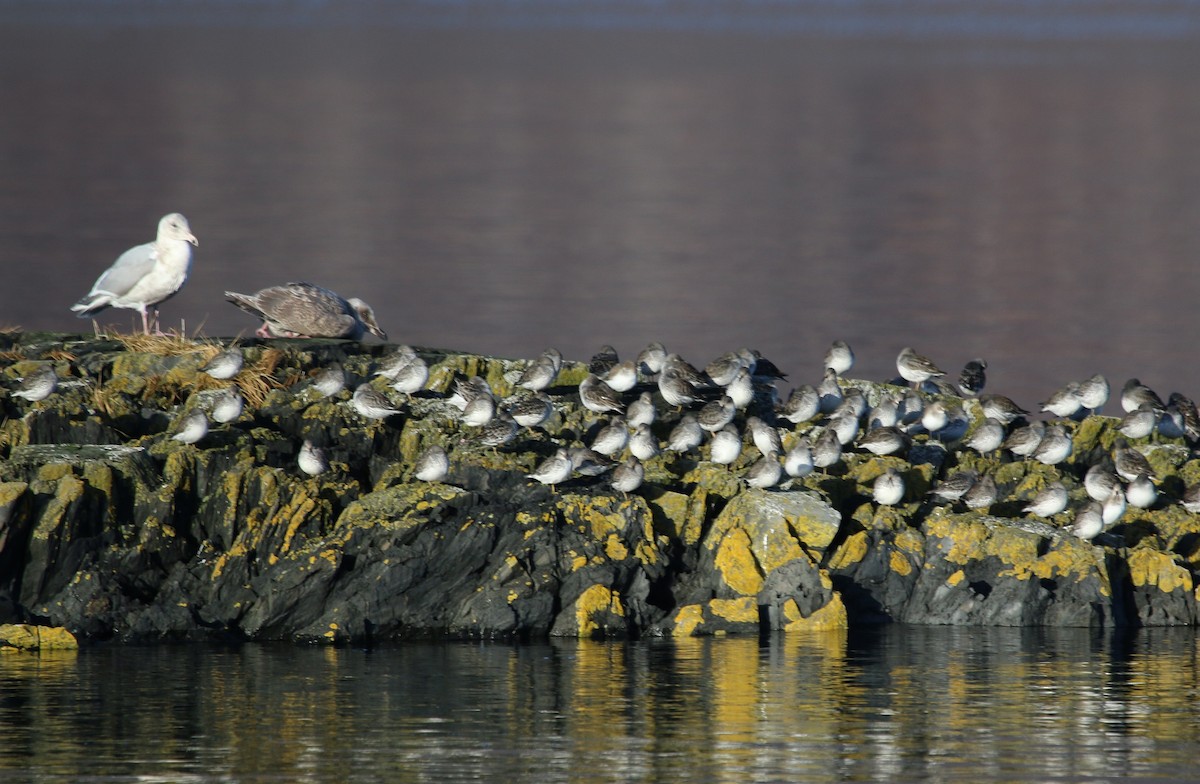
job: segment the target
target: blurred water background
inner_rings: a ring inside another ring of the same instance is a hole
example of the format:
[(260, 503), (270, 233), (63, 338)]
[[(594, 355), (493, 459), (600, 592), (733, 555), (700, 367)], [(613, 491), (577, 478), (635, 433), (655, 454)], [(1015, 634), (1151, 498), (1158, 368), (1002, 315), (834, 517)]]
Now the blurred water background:
[[(151, 239), (158, 217), (175, 209), (187, 215), (200, 242), (192, 279), (163, 310), (164, 325), (213, 336), (250, 335), (256, 325), (221, 294), (303, 279), (370, 301), (394, 341), (530, 358), (551, 345), (580, 360), (609, 342), (628, 355), (657, 339), (699, 365), (740, 345), (759, 349), (800, 383), (819, 380), (822, 353), (833, 339), (847, 339), (859, 354), (858, 377), (892, 378), (897, 350), (911, 344), (953, 374), (976, 355), (989, 360), (990, 387), (1031, 408), (1065, 382), (1103, 371), (1115, 385), (1134, 375), (1161, 392), (1200, 396), (1200, 375), (1192, 340), (1200, 281), (1195, 265), (1200, 209), (1200, 4), (1193, 2), (790, 0), (545, 0), (417, 2), (241, 0), (0, 0), (0, 326), (91, 331), (67, 309), (124, 248)], [(137, 314), (109, 310), (100, 322), (130, 328)]]

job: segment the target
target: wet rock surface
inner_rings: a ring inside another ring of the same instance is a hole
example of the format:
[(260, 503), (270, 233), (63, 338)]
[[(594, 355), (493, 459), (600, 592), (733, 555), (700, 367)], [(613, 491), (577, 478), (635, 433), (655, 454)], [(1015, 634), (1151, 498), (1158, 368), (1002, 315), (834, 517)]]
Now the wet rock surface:
[[(429, 378), (415, 393), (397, 392), (379, 375), (395, 347), (333, 340), (250, 340), (239, 343), (246, 362), (234, 380), (216, 381), (199, 368), (228, 343), (165, 338), (100, 338), (16, 332), (0, 334), (0, 384), (11, 392), (20, 378), (47, 364), (59, 375), (58, 389), (43, 401), (0, 396), (0, 622), (64, 627), (82, 638), (136, 640), (215, 638), (321, 641), (369, 641), (425, 636), (490, 637), (679, 635), (807, 630), (875, 622), (982, 625), (1115, 626), (1196, 624), (1200, 520), (1177, 502), (1200, 478), (1200, 466), (1185, 438), (1134, 441), (1157, 475), (1159, 498), (1149, 509), (1132, 508), (1091, 541), (1066, 529), (1085, 497), (1081, 479), (1089, 466), (1111, 458), (1118, 436), (1114, 417), (1062, 421), (1074, 445), (1070, 458), (1052, 466), (999, 451), (985, 456), (914, 429), (905, 456), (872, 454), (849, 443), (835, 465), (758, 488), (745, 480), (762, 456), (749, 436), (732, 464), (712, 463), (709, 444), (644, 459), (645, 482), (631, 492), (613, 490), (603, 458), (594, 477), (581, 462), (566, 480), (544, 485), (525, 476), (560, 448), (590, 445), (607, 417), (581, 406), (579, 385), (588, 375), (587, 364), (566, 362), (547, 391), (554, 411), (544, 423), (507, 432), (466, 424), (451, 399), (458, 379), (480, 377), (504, 407), (530, 362), (418, 348)], [(815, 442), (828, 423), (822, 415), (796, 425), (776, 415), (772, 382), (759, 378), (734, 423), (756, 416), (775, 426), (787, 451), (803, 436)], [(993, 502), (976, 508), (931, 500), (929, 490), (964, 469), (993, 478), (1000, 490)], [(172, 437), (185, 413), (211, 410), (219, 393), (233, 385), (247, 401), (234, 422), (215, 423), (193, 444)], [(620, 403), (651, 390), (659, 414), (651, 429), (661, 447), (689, 407), (693, 413), (720, 390), (690, 405), (668, 405), (644, 373)], [(1047, 520), (1021, 511), (1051, 481), (1067, 486), (1072, 506)], [(377, 421), (364, 417), (351, 402), (354, 389), (366, 383), (400, 412)], [(417, 457), (436, 444), (450, 455), (450, 469), (440, 482), (414, 478)], [(904, 498), (890, 507), (872, 500), (872, 485), (891, 467), (905, 480)], [(336, 363), (344, 368), (347, 388), (328, 398), (314, 387), (315, 375)], [(306, 439), (323, 453), (328, 469), (311, 476), (296, 461)], [(845, 379), (874, 405), (897, 387)], [(966, 401), (967, 438), (982, 419), (977, 401)]]

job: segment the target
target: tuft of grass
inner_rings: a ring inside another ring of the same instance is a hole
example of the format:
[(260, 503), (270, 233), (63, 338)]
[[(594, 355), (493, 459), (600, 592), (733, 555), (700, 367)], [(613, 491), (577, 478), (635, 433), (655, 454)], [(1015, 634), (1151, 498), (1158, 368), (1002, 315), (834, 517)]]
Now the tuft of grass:
[(185, 354), (211, 351), (210, 356), (220, 350), (220, 344), (208, 339), (195, 339), (176, 332), (171, 332), (163, 335), (146, 335), (138, 333), (112, 333), (108, 335), (122, 344), (127, 351), (138, 353), (145, 353), (163, 356), (177, 356)]
[(235, 379), (247, 403), (254, 408), (260, 407), (271, 390), (282, 386), (274, 377), (275, 371), (286, 356), (284, 352), (275, 348), (268, 348), (262, 352), (258, 360), (252, 365), (244, 368)]
[(45, 357), (55, 361), (73, 361), (78, 358), (74, 353), (61, 349), (54, 349), (44, 353)]

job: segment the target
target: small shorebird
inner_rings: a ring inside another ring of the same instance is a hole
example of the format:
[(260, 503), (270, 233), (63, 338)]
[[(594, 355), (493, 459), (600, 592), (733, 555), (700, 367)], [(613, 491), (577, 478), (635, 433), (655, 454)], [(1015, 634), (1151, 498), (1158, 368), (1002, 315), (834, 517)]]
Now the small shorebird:
[(217, 353), (202, 366), (200, 370), (216, 380), (228, 380), (236, 376), (243, 366), (244, 359), (241, 350), (236, 347), (231, 347)]
[(306, 439), (303, 443), (297, 459), (297, 465), (302, 472), (309, 476), (316, 476), (328, 470), (329, 466), (323, 449), (315, 446), (310, 440)]
[(31, 402), (35, 402), (43, 400), (50, 396), (57, 388), (59, 378), (52, 365), (46, 364), (40, 366), (22, 378), (17, 388), (11, 393), (11, 397), (19, 397)]
[(171, 438), (185, 444), (194, 444), (201, 440), (208, 432), (208, 420), (203, 411), (195, 410), (183, 416), (177, 423)]
[(352, 406), (357, 413), (370, 420), (382, 420), (396, 414), (400, 413), (383, 394), (365, 383), (356, 388), (351, 400)]
[(1051, 517), (1064, 511), (1068, 503), (1068, 493), (1065, 487), (1059, 482), (1053, 482), (1045, 487), (1028, 505), (1023, 508), (1024, 512), (1045, 518)]
[(932, 378), (943, 376), (944, 372), (928, 358), (915, 352), (911, 347), (904, 347), (896, 359), (896, 366), (901, 377), (912, 384), (917, 385)]
[(876, 479), (872, 487), (872, 498), (878, 504), (884, 506), (894, 506), (902, 500), (906, 489), (903, 477), (892, 467), (888, 467), (885, 472)]
[(435, 444), (426, 448), (416, 459), (413, 466), (413, 476), (420, 481), (429, 482), (440, 482), (447, 476), (450, 466), (449, 458), (444, 448)]

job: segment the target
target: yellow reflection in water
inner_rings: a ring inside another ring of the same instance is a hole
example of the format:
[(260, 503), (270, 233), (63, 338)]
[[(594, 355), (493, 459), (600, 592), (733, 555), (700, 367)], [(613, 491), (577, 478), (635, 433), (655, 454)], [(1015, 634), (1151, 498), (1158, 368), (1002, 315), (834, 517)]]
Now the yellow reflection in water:
[(85, 769), (97, 775), (144, 775), (234, 779), (268, 774), (295, 781), (344, 781), (349, 772), (403, 782), (465, 778), (558, 781), (882, 781), (928, 779), (999, 781), (1184, 775), (1200, 737), (1197, 663), (1200, 645), (1192, 630), (1151, 630), (1129, 638), (1080, 630), (982, 630), (895, 628), (864, 637), (841, 631), (765, 638), (701, 638), (623, 643), (564, 641), (529, 646), (425, 644), (370, 651), (273, 646), (86, 649), (77, 654), (0, 656), (0, 771), (63, 776)]

